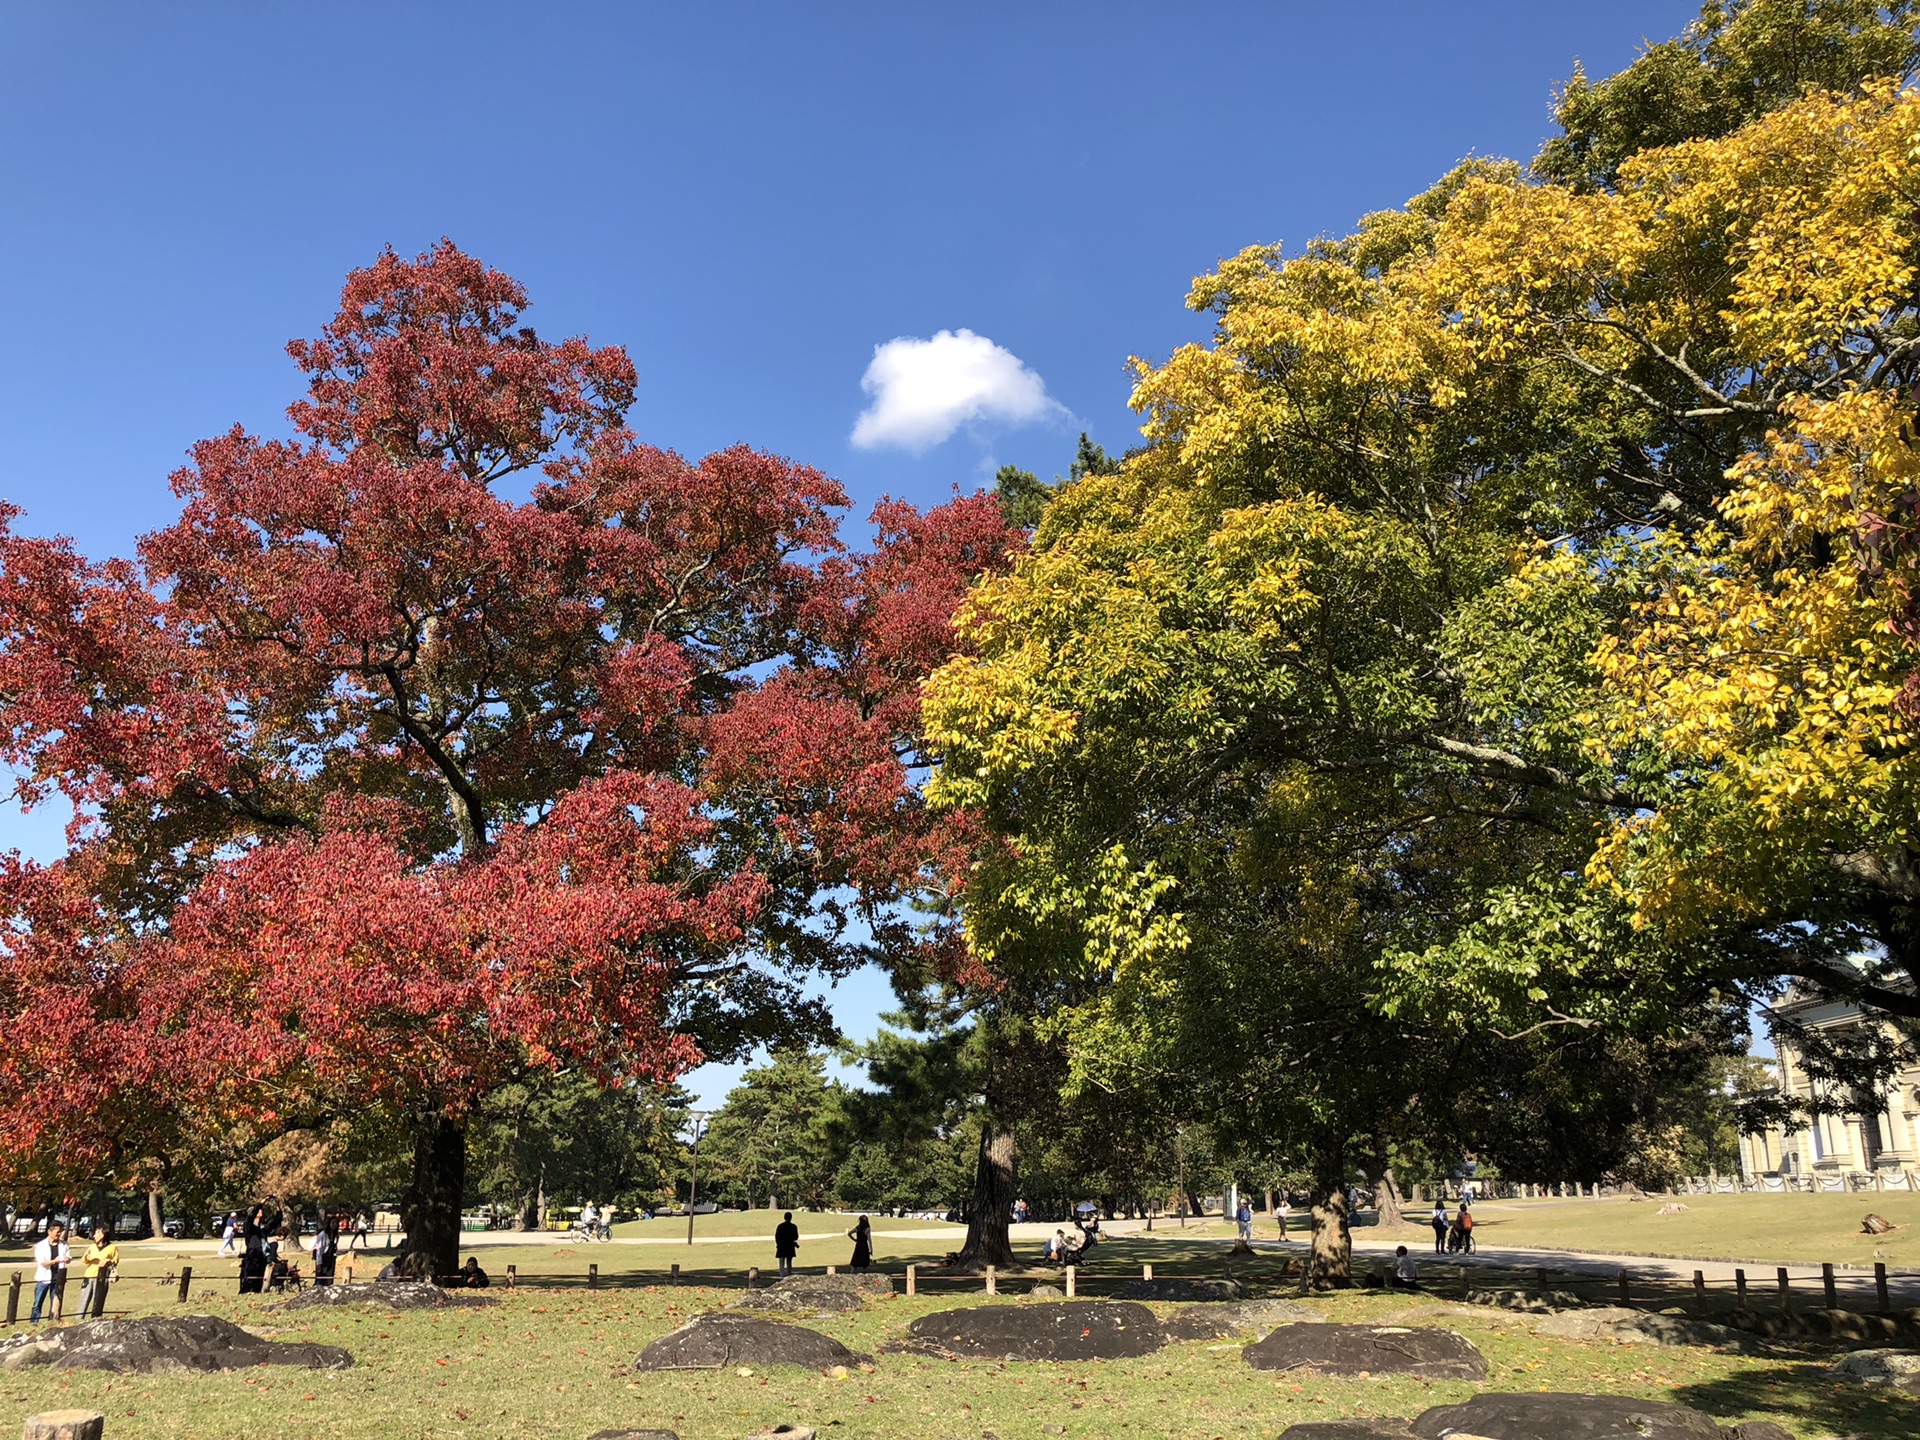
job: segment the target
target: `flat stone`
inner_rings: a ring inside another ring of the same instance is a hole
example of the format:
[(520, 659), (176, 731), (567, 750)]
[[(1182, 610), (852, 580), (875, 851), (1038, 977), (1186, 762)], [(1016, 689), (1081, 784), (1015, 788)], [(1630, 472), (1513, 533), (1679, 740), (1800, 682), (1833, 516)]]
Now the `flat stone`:
[(274, 1342), (261, 1338), (225, 1320), (207, 1314), (190, 1316), (92, 1320), (44, 1333), (17, 1337), (0, 1346), (0, 1371), (46, 1366), (57, 1369), (94, 1369), (120, 1373), (203, 1373), (273, 1364), (318, 1369), (342, 1369), (354, 1363), (348, 1351), (334, 1346)]
[(1281, 1432), (1280, 1440), (1412, 1440), (1413, 1434), (1406, 1419), (1395, 1417), (1355, 1417), (1346, 1419), (1298, 1423)]
[(726, 1368), (741, 1365), (790, 1365), (823, 1372), (834, 1365), (852, 1366), (870, 1362), (870, 1357), (855, 1353), (831, 1337), (795, 1324), (716, 1312), (702, 1315), (648, 1345), (636, 1360), (634, 1368), (641, 1371)]
[(1411, 1375), (1425, 1378), (1479, 1380), (1487, 1376), (1487, 1362), (1474, 1345), (1456, 1332), (1447, 1329), (1317, 1323), (1291, 1323), (1278, 1327), (1264, 1339), (1246, 1347), (1241, 1354), (1255, 1369), (1284, 1371), (1302, 1369), (1333, 1375)]
[(1829, 1374), (1872, 1388), (1884, 1388), (1920, 1392), (1920, 1351), (1882, 1348), (1856, 1351), (1844, 1356), (1831, 1367)]
[(1185, 1340), (1221, 1339), (1271, 1328), (1283, 1323), (1326, 1323), (1326, 1317), (1309, 1305), (1276, 1299), (1195, 1304), (1180, 1310), (1163, 1323), (1170, 1338)]
[(587, 1440), (681, 1440), (676, 1431), (658, 1429), (609, 1429), (596, 1432)]
[(1751, 1335), (1707, 1322), (1615, 1306), (1566, 1311), (1550, 1315), (1534, 1327), (1536, 1336), (1579, 1341), (1610, 1341), (1622, 1344), (1648, 1344), (1665, 1348), (1696, 1346), (1752, 1351), (1761, 1348)]
[(1207, 1279), (1183, 1277), (1166, 1277), (1150, 1280), (1140, 1279), (1127, 1282), (1114, 1291), (1116, 1298), (1127, 1300), (1190, 1302), (1218, 1302), (1238, 1300), (1246, 1293), (1239, 1283), (1230, 1279)]
[(275, 1312), (334, 1306), (371, 1306), (395, 1310), (459, 1307), (477, 1308), (499, 1304), (499, 1297), (474, 1290), (448, 1289), (425, 1281), (398, 1280), (349, 1285), (314, 1286), (272, 1308)]
[(1032, 1286), (1028, 1293), (1031, 1297), (1038, 1298), (1053, 1299), (1064, 1298), (1064, 1291), (1061, 1287), (1045, 1282), (1038, 1282)]
[(1160, 1350), (1168, 1336), (1151, 1311), (1141, 1304), (1100, 1300), (1074, 1300), (1040, 1306), (990, 1305), (934, 1313), (913, 1321), (907, 1338), (886, 1349), (964, 1359), (1023, 1360), (1066, 1362), (1143, 1356)]
[(1517, 1289), (1470, 1289), (1465, 1297), (1467, 1303), (1527, 1313), (1543, 1313), (1582, 1308), (1587, 1304), (1578, 1295), (1563, 1291), (1533, 1291)]
[(1500, 1393), (1479, 1395), (1461, 1404), (1431, 1408), (1412, 1420), (1410, 1429), (1421, 1440), (1438, 1440), (1451, 1435), (1470, 1435), (1490, 1440), (1726, 1440), (1725, 1432), (1707, 1415), (1677, 1404), (1605, 1395)]
[(754, 1432), (747, 1440), (816, 1440), (817, 1432), (814, 1428), (783, 1424), (775, 1427)]
[(845, 1312), (861, 1309), (872, 1299), (891, 1296), (894, 1292), (891, 1277), (870, 1273), (862, 1275), (796, 1275), (785, 1277), (764, 1289), (747, 1292), (730, 1307), (737, 1310), (790, 1313)]

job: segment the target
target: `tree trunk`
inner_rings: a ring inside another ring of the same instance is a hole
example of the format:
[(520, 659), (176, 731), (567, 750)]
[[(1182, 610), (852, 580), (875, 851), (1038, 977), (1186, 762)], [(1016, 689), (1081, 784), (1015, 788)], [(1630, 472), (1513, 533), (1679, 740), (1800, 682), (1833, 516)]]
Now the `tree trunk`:
[(1383, 1168), (1380, 1179), (1375, 1185), (1379, 1224), (1383, 1228), (1397, 1229), (1404, 1224), (1400, 1195), (1391, 1165)]
[(398, 1273), (413, 1279), (450, 1279), (459, 1268), (460, 1228), (466, 1169), (466, 1135), (464, 1125), (439, 1115), (426, 1121), (417, 1135), (412, 1182), (402, 1201), (401, 1223), (406, 1235), (394, 1262)]
[(967, 1236), (960, 1255), (959, 1269), (976, 1274), (988, 1266), (1010, 1269), (1015, 1263), (1009, 1234), (1011, 1207), (1015, 1197), (1015, 1150), (1013, 1134), (983, 1126), (972, 1198), (969, 1206)]
[(161, 1189), (157, 1184), (149, 1187), (147, 1199), (148, 1216), (152, 1237), (157, 1240), (164, 1238), (164, 1214), (161, 1196)]
[(1346, 1186), (1346, 1170), (1343, 1151), (1323, 1154), (1315, 1168), (1311, 1196), (1312, 1235), (1309, 1256), (1302, 1279), (1302, 1289), (1348, 1288), (1351, 1284), (1351, 1238)]

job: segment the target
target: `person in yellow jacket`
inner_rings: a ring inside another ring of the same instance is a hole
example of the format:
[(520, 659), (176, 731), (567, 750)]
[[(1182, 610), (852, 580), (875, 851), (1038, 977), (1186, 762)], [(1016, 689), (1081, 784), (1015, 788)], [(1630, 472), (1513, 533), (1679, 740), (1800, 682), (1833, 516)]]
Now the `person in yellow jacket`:
[[(81, 1293), (79, 1315), (83, 1319), (92, 1316), (96, 1287), (103, 1291), (112, 1279), (120, 1257), (118, 1244), (111, 1240), (106, 1227), (96, 1227), (92, 1240), (81, 1258), (83, 1283)], [(104, 1303), (104, 1292), (100, 1298)]]

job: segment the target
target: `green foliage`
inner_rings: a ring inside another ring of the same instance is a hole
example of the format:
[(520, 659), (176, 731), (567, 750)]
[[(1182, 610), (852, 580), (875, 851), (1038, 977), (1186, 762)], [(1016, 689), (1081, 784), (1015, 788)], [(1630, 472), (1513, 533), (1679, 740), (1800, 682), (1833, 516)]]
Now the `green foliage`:
[(673, 1182), (684, 1170), (676, 1137), (687, 1101), (677, 1086), (660, 1091), (650, 1087), (603, 1088), (577, 1072), (536, 1076), (505, 1086), (488, 1096), (469, 1129), (469, 1198), (500, 1208), (530, 1224), (540, 1223), (535, 1211), (541, 1198), (554, 1205), (577, 1205), (590, 1201), (630, 1208), (671, 1198)]
[(1556, 98), (1555, 117), (1564, 132), (1546, 142), (1532, 167), (1543, 179), (1580, 188), (1611, 187), (1624, 161), (1645, 148), (1727, 135), (1747, 122), (1795, 100), (1808, 90), (1855, 91), (1868, 79), (1888, 77), (1905, 82), (1920, 66), (1913, 25), (1920, 8), (1910, 0), (1707, 0), (1699, 19), (1679, 38), (1646, 48), (1628, 69), (1595, 83), (1578, 68)]
[(700, 1148), (702, 1196), (730, 1204), (824, 1209), (833, 1194), (833, 1180), (843, 1161), (843, 1148), (838, 1139), (846, 1090), (839, 1082), (825, 1080), (825, 1056), (795, 1045), (773, 1049), (766, 1063), (748, 1069), (710, 1121)]
[(1029, 530), (1038, 524), (1042, 513), (1055, 488), (1041, 481), (1033, 473), (1010, 464), (999, 467), (995, 477), (995, 493), (1009, 526)]

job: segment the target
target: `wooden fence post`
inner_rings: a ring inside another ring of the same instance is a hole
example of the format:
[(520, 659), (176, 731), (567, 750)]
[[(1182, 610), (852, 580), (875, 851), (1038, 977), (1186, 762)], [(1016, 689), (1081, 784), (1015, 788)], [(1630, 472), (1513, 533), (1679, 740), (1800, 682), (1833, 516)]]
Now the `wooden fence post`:
[(178, 1286), (177, 1297), (177, 1303), (184, 1303), (188, 1299), (192, 1274), (192, 1266), (183, 1264)]
[(1151, 1282), (1153, 1279), (1153, 1268), (1151, 1264), (1143, 1264), (1142, 1269), (1142, 1277), (1144, 1281)]
[(905, 1293), (909, 1296), (917, 1295), (917, 1265), (911, 1263), (906, 1266), (906, 1288)]
[(1748, 1299), (1746, 1271), (1742, 1268), (1735, 1268), (1735, 1280), (1737, 1300), (1737, 1308), (1743, 1311), (1747, 1308)]
[(677, 1285), (681, 1284), (680, 1267), (679, 1263), (673, 1262), (670, 1268), (670, 1280), (673, 1285)]
[(589, 1265), (587, 1284), (588, 1290), (597, 1290), (599, 1286), (599, 1272), (597, 1262)]
[(517, 1287), (517, 1264), (509, 1264), (506, 1268), (506, 1287), (512, 1289)]
[(1786, 1267), (1777, 1267), (1777, 1285), (1781, 1309), (1784, 1313), (1790, 1311), (1791, 1303), (1788, 1272)]
[(757, 1288), (759, 1273), (757, 1267), (750, 1266), (747, 1271), (746, 1288), (751, 1291)]
[(1838, 1309), (1834, 1267), (1832, 1263), (1823, 1263), (1822, 1272), (1825, 1305), (1828, 1310)]
[(1874, 1267), (1877, 1298), (1877, 1307), (1880, 1313), (1887, 1314), (1891, 1310), (1887, 1268), (1885, 1262), (1876, 1262)]
[(1067, 1298), (1073, 1298), (1076, 1293), (1076, 1267), (1070, 1265), (1065, 1268), (1065, 1292)]
[(995, 1267), (990, 1265), (985, 1268), (985, 1292), (988, 1296), (997, 1294)]
[(1619, 1303), (1623, 1306), (1631, 1305), (1629, 1279), (1627, 1270), (1623, 1267), (1618, 1270), (1616, 1279), (1617, 1283)]
[(17, 1324), (22, 1284), (22, 1273), (16, 1270), (12, 1274), (8, 1296), (5, 1323), (9, 1326)]
[(827, 1265), (825, 1268), (825, 1274), (828, 1276), (834, 1276), (837, 1272), (837, 1267), (833, 1265)]
[(1700, 1313), (1705, 1314), (1707, 1307), (1707, 1299), (1706, 1288), (1703, 1271), (1696, 1269), (1693, 1273), (1693, 1284), (1697, 1306)]

